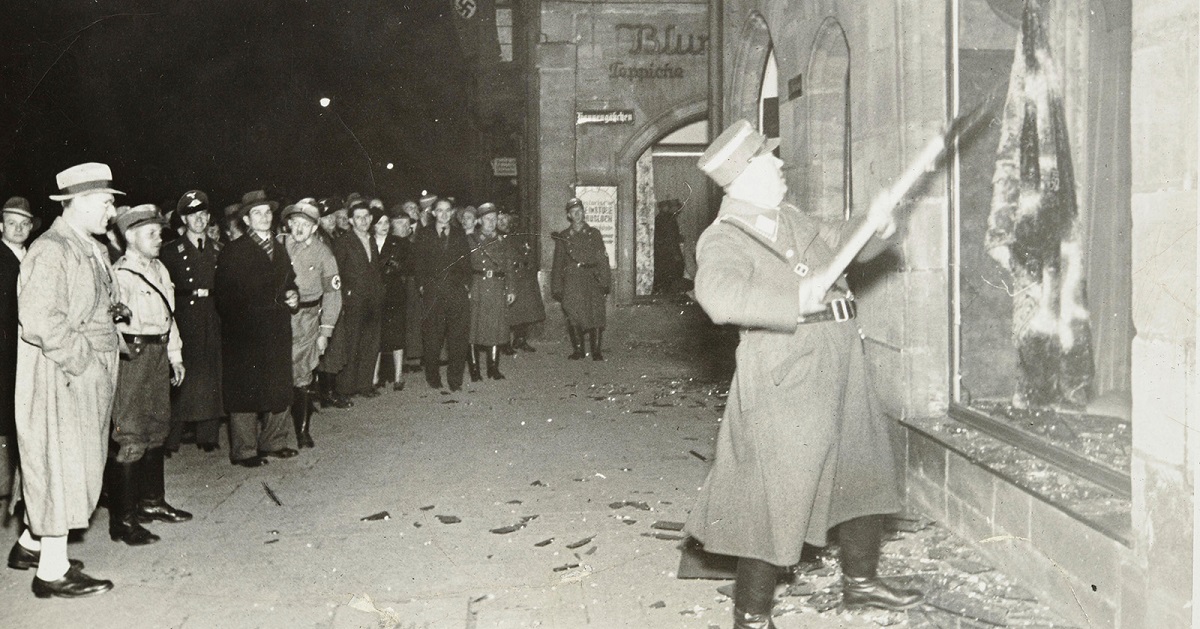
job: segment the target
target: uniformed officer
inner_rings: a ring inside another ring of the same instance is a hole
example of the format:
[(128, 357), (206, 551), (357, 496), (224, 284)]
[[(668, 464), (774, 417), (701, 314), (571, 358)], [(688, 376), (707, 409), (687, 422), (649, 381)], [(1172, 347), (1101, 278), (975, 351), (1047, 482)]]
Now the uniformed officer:
[(515, 300), (506, 311), (512, 339), (510, 351), (517, 350), (528, 352), (536, 352), (535, 348), (527, 342), (531, 326), (545, 319), (545, 310), (538, 278), (538, 267), (532, 238), (525, 234), (515, 234), (511, 233), (514, 216), (501, 210), (497, 222), (497, 231), (511, 244), (515, 257), (514, 284)]
[[(734, 595), (736, 629), (773, 628), (770, 616), (776, 582), (782, 567), (798, 562), (803, 544), (825, 545), (828, 531), (836, 525), (841, 551), (843, 603), (849, 608), (874, 607), (895, 610), (911, 608), (922, 600), (921, 593), (889, 586), (876, 576), (882, 530), (879, 515), (900, 511), (902, 504), (888, 426), (873, 396), (859, 331), (852, 321), (855, 311), (844, 280), (832, 281), (823, 266), (829, 264), (839, 243), (864, 220), (862, 215), (850, 222), (823, 222), (783, 201), (787, 187), (773, 150), (776, 146), (743, 119), (725, 130), (703, 153), (698, 166), (726, 191), (718, 218), (703, 234), (698, 244), (697, 300), (715, 323), (739, 325), (741, 334), (728, 406), (719, 429), (715, 461), (685, 528), (711, 552), (739, 557)], [(887, 208), (879, 230), (884, 237), (894, 231)], [(885, 247), (876, 239), (858, 257), (871, 257)]]
[(611, 271), (606, 249), (600, 231), (586, 223), (584, 203), (579, 199), (573, 197), (564, 208), (571, 226), (552, 235), (555, 241), (551, 278), (551, 294), (561, 305), (567, 320), (568, 331), (574, 350), (569, 359), (577, 360), (586, 357), (585, 343), (590, 336), (590, 353), (593, 360), (604, 360), (602, 352), (602, 337), (606, 322), (606, 297), (611, 289)]
[(496, 206), (489, 202), (480, 205), (478, 209), (480, 225), (478, 231), (471, 240), (471, 264), (472, 268), (471, 301), (471, 353), (485, 350), (487, 376), (492, 379), (504, 379), (504, 375), (499, 371), (500, 355), (499, 346), (509, 341), (509, 328), (505, 312), (515, 299), (515, 254), (510, 243), (499, 235), (496, 229), (498, 215)]
[(295, 272), (300, 302), (291, 317), (294, 397), (291, 408), (299, 448), (315, 446), (310, 432), (311, 410), (309, 402), (309, 388), (320, 357), (326, 350), (341, 311), (341, 282), (336, 261), (331, 250), (318, 236), (319, 210), (314, 199), (306, 198), (286, 207), (281, 216), (288, 229), (288, 233), (281, 235)]
[(193, 190), (183, 194), (175, 208), (185, 227), (184, 235), (163, 249), (160, 258), (168, 270), (175, 287), (175, 317), (183, 344), (183, 360), (188, 373), (186, 381), (172, 390), (172, 427), (164, 446), (169, 453), (178, 450), (185, 424), (194, 423), (196, 447), (208, 452), (218, 450), (220, 419), (224, 414), (221, 385), (221, 351), (220, 324), (213, 301), (212, 293), (218, 254), (222, 245), (212, 237), (208, 229), (210, 218), (208, 197), (203, 191)]
[(110, 449), (107, 485), (110, 537), (132, 546), (155, 543), (159, 538), (139, 524), (146, 521), (182, 522), (192, 519), (192, 514), (173, 507), (165, 501), (163, 444), (170, 429), (170, 387), (180, 385), (185, 379), (181, 337), (174, 321), (175, 292), (167, 268), (157, 259), (162, 245), (161, 234), (167, 222), (156, 206), (147, 204), (134, 207), (116, 217), (116, 225), (126, 244), (125, 253), (114, 265), (115, 275), (124, 301), (132, 315), (117, 326), (127, 348), (121, 357), (112, 413), (112, 437), (115, 447)]

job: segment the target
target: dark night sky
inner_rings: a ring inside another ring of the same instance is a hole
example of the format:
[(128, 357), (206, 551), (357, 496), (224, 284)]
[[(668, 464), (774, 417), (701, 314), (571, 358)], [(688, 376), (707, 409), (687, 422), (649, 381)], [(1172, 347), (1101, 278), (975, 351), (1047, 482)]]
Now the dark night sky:
[[(193, 187), (208, 191), (215, 206), (235, 202), (243, 192), (258, 188), (290, 198), (373, 191), (367, 155), (374, 161), (375, 191), (391, 203), (427, 188), (447, 194), (465, 194), (462, 150), (469, 145), (465, 68), (446, 0), (42, 0), (9, 4), (0, 27), (0, 196), (24, 195), (48, 218), (58, 211), (48, 199), (57, 171), (81, 161), (102, 161), (112, 165), (117, 185), (132, 203), (155, 202), (172, 208), (181, 193)], [(329, 110), (317, 104), (322, 96), (334, 100)]]

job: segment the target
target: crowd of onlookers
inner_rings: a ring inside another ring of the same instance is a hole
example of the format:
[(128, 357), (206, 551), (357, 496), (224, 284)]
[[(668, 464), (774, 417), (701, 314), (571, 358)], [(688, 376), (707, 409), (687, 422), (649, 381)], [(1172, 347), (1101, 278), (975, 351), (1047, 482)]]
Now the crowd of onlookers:
[[(166, 212), (154, 204), (120, 205), (108, 165), (86, 162), (57, 175), (62, 212), (45, 232), (29, 242), (41, 221), (26, 199), (13, 196), (3, 207), (0, 234), (0, 437), (13, 479), (11, 502), (24, 505), (21, 535), (7, 558), (11, 569), (37, 569), (32, 591), (39, 597), (76, 597), (107, 591), (113, 583), (84, 574), (81, 562), (67, 559), (65, 540), (70, 528), (85, 528), (97, 503), (105, 502), (111, 539), (137, 547), (160, 539), (142, 524), (189, 521), (193, 515), (166, 502), (163, 462), (187, 442), (209, 453), (220, 449), (220, 425), (228, 423), (229, 460), (250, 469), (315, 446), (310, 421), (316, 409), (349, 408), (356, 400), (405, 389), (407, 371), (422, 371), (427, 384), (448, 394), (462, 389), (465, 381), (502, 380), (501, 357), (535, 350), (529, 343), (530, 328), (545, 318), (534, 234), (514, 231), (515, 217), (489, 202), (471, 206), (431, 194), (391, 205), (356, 193), (346, 197), (306, 198), (282, 206), (259, 189), (218, 211), (203, 191), (189, 190)], [(557, 233), (550, 290), (565, 312), (575, 358), (603, 359), (604, 306), (610, 283), (608, 259), (599, 232), (585, 223), (582, 203), (574, 199), (565, 210), (571, 226)]]

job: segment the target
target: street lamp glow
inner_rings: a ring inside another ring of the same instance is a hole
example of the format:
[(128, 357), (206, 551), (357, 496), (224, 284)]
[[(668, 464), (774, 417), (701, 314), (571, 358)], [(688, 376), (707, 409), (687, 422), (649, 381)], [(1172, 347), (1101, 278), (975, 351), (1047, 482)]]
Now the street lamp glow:
[(331, 101), (328, 97), (322, 97), (319, 101), (320, 106), (324, 108), (328, 107), (330, 105)]
[(389, 170), (393, 169), (394, 168), (394, 164), (391, 162), (390, 162), (386, 164), (386, 168)]

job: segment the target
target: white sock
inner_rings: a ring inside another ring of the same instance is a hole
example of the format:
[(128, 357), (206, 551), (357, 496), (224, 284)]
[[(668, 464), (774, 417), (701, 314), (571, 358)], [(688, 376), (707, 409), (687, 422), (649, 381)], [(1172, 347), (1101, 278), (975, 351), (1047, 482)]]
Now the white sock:
[(24, 528), (17, 542), (24, 548), (31, 551), (38, 552), (41, 550), (41, 542), (38, 540), (33, 538), (28, 528)]
[(37, 577), (44, 581), (54, 581), (64, 577), (70, 566), (67, 553), (67, 536), (42, 536), (41, 541), (41, 555), (37, 571)]

